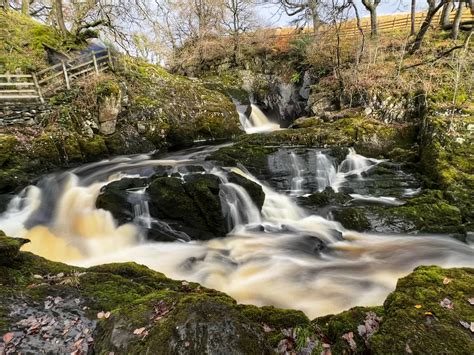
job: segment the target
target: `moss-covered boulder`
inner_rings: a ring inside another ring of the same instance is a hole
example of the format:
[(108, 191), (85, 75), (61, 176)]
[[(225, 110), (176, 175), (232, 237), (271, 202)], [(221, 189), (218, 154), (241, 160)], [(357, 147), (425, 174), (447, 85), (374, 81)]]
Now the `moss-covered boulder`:
[(315, 192), (308, 196), (299, 198), (298, 201), (300, 204), (310, 209), (317, 210), (324, 207), (331, 206), (338, 206), (343, 205), (352, 200), (351, 196), (343, 193), (335, 192), (331, 187), (327, 187), (324, 191), (320, 192)]
[(345, 208), (341, 209), (337, 209), (332, 211), (333, 216), (335, 220), (341, 223), (345, 228), (353, 230), (362, 232), (370, 229), (371, 225), (364, 213), (361, 209), (355, 208)]
[(474, 308), (472, 304), (474, 277), (474, 269), (442, 269), (438, 267), (418, 267), (415, 272), (399, 280), (396, 289), (386, 300), (384, 304), (384, 319), (379, 330), (370, 340), (370, 349), (377, 354), (397, 353), (430, 354), (468, 354), (474, 352), (474, 345), (472, 329), (472, 322), (474, 318)]
[(24, 239), (14, 239), (6, 237), (3, 231), (0, 231), (0, 265), (7, 265), (13, 261), (18, 255), (20, 251), (21, 246), (29, 242), (28, 240)]
[(219, 187), (220, 181), (216, 176), (204, 174), (186, 175), (186, 182), (174, 177), (160, 177), (153, 180), (146, 191), (150, 200), (150, 211), (151, 215), (172, 224), (174, 229), (180, 231), (184, 232), (194, 239), (208, 239), (216, 237), (223, 237), (226, 233), (226, 228), (219, 196)]

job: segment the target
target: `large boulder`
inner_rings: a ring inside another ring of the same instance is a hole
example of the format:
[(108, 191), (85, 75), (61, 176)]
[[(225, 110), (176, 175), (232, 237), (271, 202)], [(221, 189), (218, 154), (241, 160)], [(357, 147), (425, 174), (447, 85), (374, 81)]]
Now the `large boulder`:
[(196, 177), (188, 178), (188, 182), (185, 183), (180, 179), (172, 177), (161, 177), (153, 180), (147, 190), (150, 200), (150, 212), (152, 216), (169, 223), (173, 228), (184, 232), (194, 239), (202, 239), (204, 240), (225, 235), (225, 228), (220, 201), (218, 196), (219, 186), (215, 176), (211, 175), (196, 175)]
[(265, 200), (265, 194), (263, 191), (262, 187), (258, 184), (234, 172), (230, 172), (228, 176), (228, 182), (236, 184), (242, 186), (247, 192), (255, 205), (257, 209), (261, 211)]

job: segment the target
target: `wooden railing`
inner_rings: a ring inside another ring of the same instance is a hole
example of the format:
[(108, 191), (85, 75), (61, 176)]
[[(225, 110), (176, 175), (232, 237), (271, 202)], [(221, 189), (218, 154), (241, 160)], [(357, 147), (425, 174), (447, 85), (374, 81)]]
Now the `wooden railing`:
[(78, 78), (92, 74), (97, 74), (113, 67), (113, 62), (110, 50), (105, 49), (101, 51), (93, 51), (81, 56), (72, 59), (68, 61), (64, 61), (33, 74), (6, 74), (0, 75), (0, 103), (12, 101), (38, 101), (44, 104), (44, 97), (53, 92), (61, 88), (71, 89), (71, 82)]

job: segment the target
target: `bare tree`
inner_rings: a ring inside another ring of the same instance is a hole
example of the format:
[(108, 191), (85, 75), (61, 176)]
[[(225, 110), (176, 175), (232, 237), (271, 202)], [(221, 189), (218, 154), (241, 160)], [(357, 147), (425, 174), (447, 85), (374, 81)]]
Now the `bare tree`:
[(437, 3), (438, 0), (427, 0), (428, 4), (428, 10), (425, 18), (417, 34), (409, 51), (410, 55), (414, 53), (420, 48), (425, 35), (429, 29), (433, 19), (438, 11), (445, 5), (448, 0), (441, 0)]
[(313, 31), (317, 36), (319, 33), (321, 22), (319, 10), (321, 0), (277, 0), (276, 2), (280, 4), (284, 10), (287, 15), (294, 18), (293, 22), (298, 25), (302, 25), (304, 26), (311, 22)]
[(22, 0), (22, 9), (21, 9), (23, 14), (25, 15), (29, 15), (30, 5), (30, 0)]
[(68, 33), (67, 26), (66, 28), (65, 22), (63, 8), (63, 1), (61, 0), (54, 0), (54, 4), (53, 7), (57, 24), (62, 34), (64, 34)]
[(452, 30), (452, 37), (455, 41), (456, 40), (459, 34), (459, 30), (461, 22), (462, 14), (464, 3), (464, 1), (460, 0), (458, 0), (458, 5), (453, 23)]
[(241, 35), (246, 32), (255, 27), (254, 18), (254, 5), (252, 0), (226, 0), (223, 4), (224, 8), (222, 14), (223, 17), (222, 22), (224, 29), (227, 30), (232, 38), (233, 45), (232, 60), (234, 64), (238, 64), (239, 60), (240, 47), (241, 43)]
[(415, 35), (416, 31), (415, 27), (416, 17), (416, 0), (411, 0), (411, 22), (410, 35), (413, 36)]
[(374, 37), (377, 35), (377, 11), (376, 13), (377, 8), (381, 1), (382, 0), (362, 0), (362, 3), (367, 10), (368, 10), (370, 14), (371, 28), (371, 36)]
[(440, 19), (440, 24), (442, 28), (444, 28), (450, 25), (450, 14), (453, 8), (454, 4), (454, 0), (449, 0), (443, 7)]

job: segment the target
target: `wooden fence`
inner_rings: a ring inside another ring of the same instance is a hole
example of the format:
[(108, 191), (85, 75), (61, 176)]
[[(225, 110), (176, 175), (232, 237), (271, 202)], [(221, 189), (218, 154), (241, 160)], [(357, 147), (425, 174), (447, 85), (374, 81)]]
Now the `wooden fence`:
[(111, 68), (113, 69), (113, 62), (110, 50), (106, 49), (101, 51), (93, 51), (81, 56), (72, 59), (68, 61), (64, 61), (40, 71), (32, 74), (6, 74), (0, 75), (0, 103), (15, 101), (38, 101), (44, 104), (44, 97), (53, 92), (61, 88), (71, 89), (71, 81), (77, 80), (80, 77), (86, 76), (92, 74), (98, 74)]
[[(406, 14), (379, 16), (379, 20), (377, 22), (377, 30), (379, 34), (383, 33), (400, 31), (409, 33), (411, 26), (411, 13)], [(355, 20), (350, 20), (340, 24), (339, 35), (342, 39), (351, 39), (360, 35), (360, 33)], [(313, 32), (309, 30), (297, 33), (292, 31), (285, 33), (277, 33), (272, 36), (274, 37), (283, 39), (286, 38), (291, 39), (306, 36), (315, 36)], [(361, 18), (361, 28), (366, 35), (370, 35), (370, 18), (366, 17)], [(418, 30), (426, 16), (426, 12), (419, 12), (415, 14), (415, 29)], [(327, 34), (334, 34), (334, 27), (327, 25), (323, 25), (321, 29), (321, 33), (320, 35), (324, 37)], [(463, 20), (472, 21), (474, 18), (471, 14), (469, 9), (465, 8), (462, 15)], [(435, 16), (432, 22), (432, 26), (438, 27), (441, 17), (441, 10)], [(455, 11), (450, 13), (450, 21), (453, 22), (455, 15)], [(283, 29), (279, 31), (285, 32), (287, 30)]]

